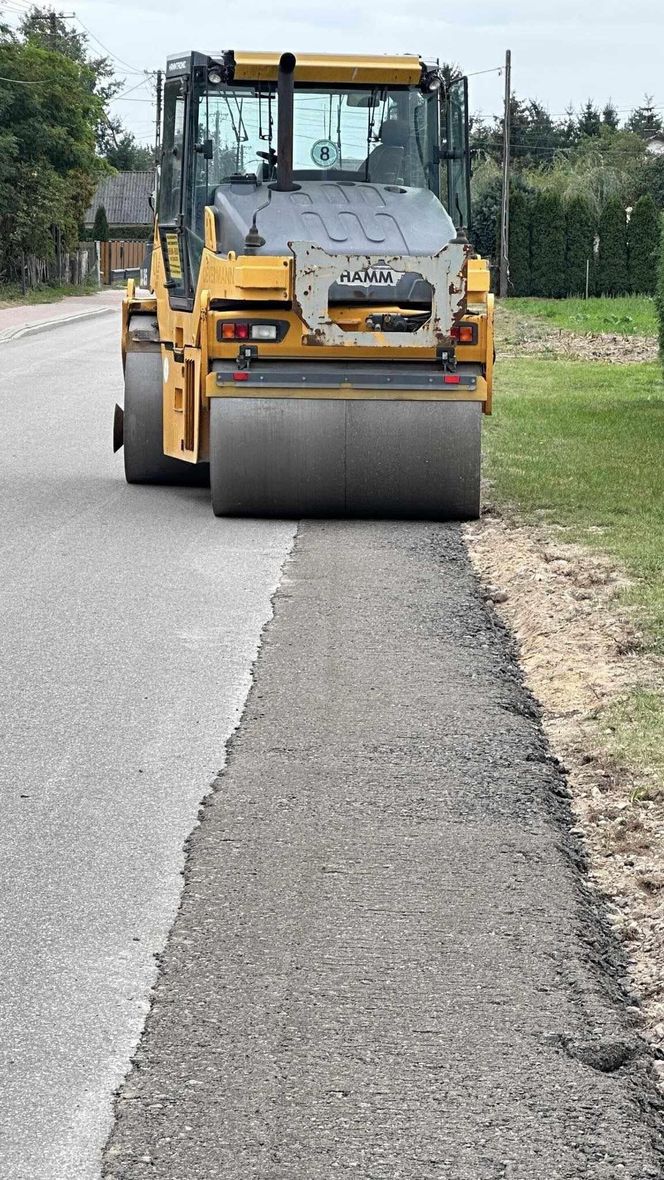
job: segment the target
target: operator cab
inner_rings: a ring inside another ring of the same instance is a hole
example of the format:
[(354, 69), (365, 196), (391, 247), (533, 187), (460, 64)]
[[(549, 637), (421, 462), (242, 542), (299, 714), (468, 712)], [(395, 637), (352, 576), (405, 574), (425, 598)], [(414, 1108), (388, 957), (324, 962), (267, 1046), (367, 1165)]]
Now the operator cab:
[[(470, 213), (467, 80), (459, 77), (447, 85), (439, 68), (412, 57), (299, 57), (295, 68), (291, 109), (280, 125), (279, 55), (227, 53), (211, 56), (194, 53), (169, 59), (164, 98), (164, 121), (158, 204), (158, 216), (173, 306), (187, 306), (195, 292), (204, 243), (206, 207), (214, 212), (218, 252), (289, 254), (289, 241), (309, 241), (332, 253), (383, 252), (387, 255), (434, 254), (455, 236), (456, 229), (469, 226)], [(178, 257), (174, 258), (174, 231), (177, 235)]]

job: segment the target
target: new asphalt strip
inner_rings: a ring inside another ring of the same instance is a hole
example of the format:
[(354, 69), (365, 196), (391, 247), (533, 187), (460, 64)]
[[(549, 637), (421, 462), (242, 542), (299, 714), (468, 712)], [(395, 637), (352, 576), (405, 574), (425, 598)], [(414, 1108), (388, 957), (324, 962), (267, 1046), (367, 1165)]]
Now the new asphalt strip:
[(660, 1104), (619, 953), (589, 882), (574, 835), (563, 774), (546, 749), (535, 707), (523, 686), (508, 638), (480, 598), (457, 525), (309, 522), (301, 526), (263, 640), (242, 722), (188, 844), (184, 889), (131, 1073), (116, 1102), (116, 1121), (103, 1157), (106, 1180), (500, 1180), (654, 1180), (664, 1175)]

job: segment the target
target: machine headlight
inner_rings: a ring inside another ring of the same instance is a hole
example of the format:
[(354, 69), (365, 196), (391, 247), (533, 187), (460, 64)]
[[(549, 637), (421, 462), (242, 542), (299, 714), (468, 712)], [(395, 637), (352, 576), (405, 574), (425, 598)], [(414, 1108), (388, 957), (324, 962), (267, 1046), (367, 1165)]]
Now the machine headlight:
[(422, 93), (431, 93), (440, 90), (442, 85), (442, 75), (436, 70), (429, 70), (422, 75), (421, 86)]

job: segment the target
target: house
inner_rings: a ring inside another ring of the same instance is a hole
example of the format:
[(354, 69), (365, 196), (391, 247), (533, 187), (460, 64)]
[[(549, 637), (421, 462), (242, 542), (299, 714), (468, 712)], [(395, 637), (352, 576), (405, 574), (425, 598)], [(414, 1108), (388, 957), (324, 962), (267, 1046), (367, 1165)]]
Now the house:
[(121, 172), (103, 178), (99, 183), (84, 219), (85, 229), (91, 232), (97, 210), (101, 205), (105, 209), (109, 227), (111, 240), (147, 239), (151, 232), (153, 216), (149, 200), (155, 189), (155, 171), (138, 171), (136, 172)]

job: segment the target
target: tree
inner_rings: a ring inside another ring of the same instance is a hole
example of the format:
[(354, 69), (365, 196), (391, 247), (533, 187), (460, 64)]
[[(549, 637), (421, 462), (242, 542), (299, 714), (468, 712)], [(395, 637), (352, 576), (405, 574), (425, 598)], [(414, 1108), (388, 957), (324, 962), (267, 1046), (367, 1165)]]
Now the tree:
[(532, 195), (521, 187), (511, 189), (510, 200), (509, 278), (509, 294), (526, 296), (531, 294), (531, 225)]
[(562, 200), (556, 193), (544, 190), (537, 193), (533, 199), (531, 221), (531, 295), (558, 298), (566, 293), (565, 268), (565, 212)]
[(602, 113), (602, 125), (612, 130), (618, 130), (619, 126), (619, 121), (618, 112), (610, 99), (604, 107)]
[(655, 293), (657, 265), (659, 250), (660, 220), (654, 200), (650, 195), (644, 195), (636, 203), (632, 211), (628, 229), (629, 271), (630, 289), (636, 293), (650, 295)]
[(596, 230), (596, 222), (590, 202), (579, 194), (566, 203), (565, 294), (570, 295), (580, 295), (585, 293), (588, 261), (590, 263), (590, 288), (592, 292), (594, 281), (594, 253)]
[(125, 132), (116, 140), (118, 141), (107, 149), (105, 158), (110, 166), (120, 171), (128, 172), (137, 171), (147, 171), (154, 168), (154, 153), (152, 149), (138, 144), (132, 133)]
[(600, 294), (615, 296), (626, 293), (629, 287), (627, 239), (627, 221), (625, 208), (620, 198), (616, 196), (608, 200), (601, 215), (599, 225), (598, 290)]
[(95, 215), (92, 233), (92, 241), (108, 241), (110, 237), (109, 226), (105, 206), (101, 205), (97, 207)]
[(650, 193), (659, 211), (664, 211), (664, 154), (652, 155), (648, 154), (643, 162), (640, 187), (642, 193)]
[(83, 66), (60, 54), (10, 36), (0, 39), (0, 272), (11, 278), (17, 275), (22, 253), (48, 258), (54, 254), (54, 238), (66, 249), (74, 245), (101, 168), (95, 152), (95, 130), (102, 102), (93, 92)]
[(633, 111), (626, 123), (626, 129), (646, 140), (664, 129), (664, 124), (655, 109), (653, 97), (646, 95), (644, 103)]
[(124, 81), (116, 78), (111, 60), (107, 57), (96, 57), (90, 54), (87, 35), (69, 27), (62, 13), (56, 13), (52, 9), (33, 6), (20, 23), (19, 28), (25, 43), (62, 55), (79, 66), (84, 83), (101, 101), (96, 128), (97, 146), (100, 154), (105, 155), (107, 150), (115, 145), (122, 128), (121, 121), (109, 114), (108, 105), (123, 87)]
[(660, 241), (655, 302), (658, 315), (659, 327), (659, 337), (660, 357), (664, 366), (664, 216), (660, 216)]
[(461, 66), (456, 63), (451, 62), (449, 63), (443, 63), (440, 67), (445, 86), (448, 87), (454, 81), (462, 77), (463, 77), (464, 72)]
[(577, 122), (577, 129), (579, 137), (592, 137), (599, 136), (601, 132), (601, 118), (599, 112), (591, 100), (589, 99), (581, 110)]

